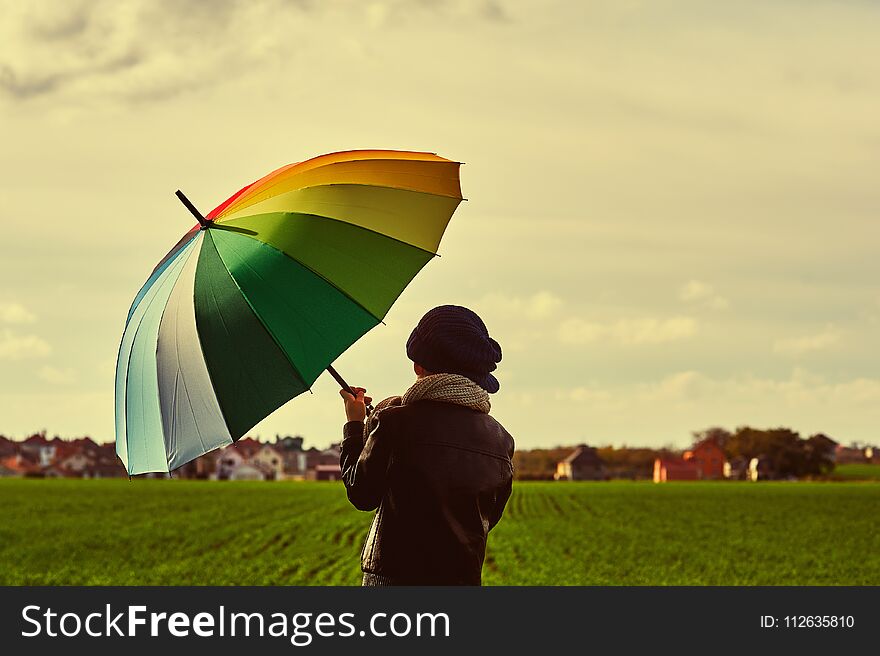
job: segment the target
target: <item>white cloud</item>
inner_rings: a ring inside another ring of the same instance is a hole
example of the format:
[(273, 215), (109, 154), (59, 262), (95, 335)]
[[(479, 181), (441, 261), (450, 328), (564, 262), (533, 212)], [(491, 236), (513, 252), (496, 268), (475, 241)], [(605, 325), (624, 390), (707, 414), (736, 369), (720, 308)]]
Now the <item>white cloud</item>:
[(561, 299), (546, 291), (542, 291), (537, 293), (528, 299), (526, 305), (526, 314), (530, 317), (536, 319), (541, 319), (549, 317), (555, 313), (558, 308), (562, 305)]
[(714, 382), (698, 371), (689, 370), (672, 374), (653, 384), (645, 384), (637, 386), (639, 399), (665, 402), (677, 402), (694, 400), (710, 392)]
[(0, 322), (11, 323), (32, 323), (36, 318), (33, 314), (22, 305), (18, 303), (11, 302), (9, 303), (0, 303)]
[(557, 395), (558, 398), (568, 399), (582, 403), (592, 403), (596, 402), (605, 403), (612, 401), (613, 397), (612, 393), (595, 385), (589, 386), (580, 386), (566, 390)]
[(77, 381), (77, 376), (75, 371), (69, 368), (65, 369), (61, 369), (47, 365), (41, 368), (38, 373), (39, 377), (46, 382), (55, 385), (71, 385)]
[(492, 293), (484, 296), (478, 303), (480, 310), (490, 316), (495, 314), (508, 318), (520, 318), (524, 317), (533, 320), (540, 320), (552, 317), (563, 304), (562, 299), (548, 291), (542, 290), (528, 296), (516, 296), (498, 293)]
[(567, 320), (560, 325), (559, 337), (562, 342), (570, 344), (584, 344), (597, 341), (607, 340), (625, 345), (658, 344), (688, 338), (696, 334), (698, 327), (696, 320), (691, 317), (680, 316), (664, 319), (653, 318), (623, 319), (610, 323), (593, 322), (575, 318)]
[(690, 303), (697, 304), (714, 309), (727, 309), (729, 306), (729, 301), (724, 297), (717, 293), (711, 285), (697, 280), (690, 280), (679, 289), (679, 298), (686, 303)]
[(17, 360), (38, 357), (46, 357), (51, 351), (51, 347), (45, 340), (33, 335), (19, 335), (9, 330), (0, 332), (0, 359)]
[(810, 352), (824, 350), (836, 345), (839, 341), (840, 337), (839, 333), (830, 327), (824, 331), (816, 334), (797, 337), (779, 339), (774, 344), (773, 348), (774, 352), (791, 356), (798, 356)]

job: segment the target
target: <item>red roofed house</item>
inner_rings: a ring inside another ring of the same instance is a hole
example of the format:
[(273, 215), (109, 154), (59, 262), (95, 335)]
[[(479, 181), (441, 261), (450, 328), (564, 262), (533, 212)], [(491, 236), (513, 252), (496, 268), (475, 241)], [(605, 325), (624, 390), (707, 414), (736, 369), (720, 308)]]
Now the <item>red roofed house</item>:
[(14, 442), (4, 436), (0, 435), (0, 458), (3, 458), (14, 455), (18, 452), (18, 448)]
[(335, 464), (326, 464), (316, 465), (313, 469), (309, 471), (308, 476), (311, 480), (324, 481), (336, 481), (341, 479), (341, 469), (339, 463)]
[(41, 468), (37, 460), (38, 456), (32, 454), (27, 452), (22, 452), (15, 455), (9, 456), (0, 460), (0, 464), (9, 472), (15, 472), (11, 474), (7, 472), (7, 475), (27, 476), (36, 476), (40, 475)]
[(53, 462), (55, 455), (56, 442), (60, 442), (60, 440), (47, 440), (44, 432), (32, 435), (20, 443), (19, 447), (21, 452), (30, 456), (41, 466), (48, 466)]
[(245, 460), (252, 458), (263, 446), (260, 442), (250, 437), (244, 437), (235, 442), (232, 446), (242, 455)]
[(700, 470), (696, 463), (682, 459), (670, 458), (656, 458), (654, 465), (654, 472), (653, 479), (655, 483), (670, 481), (676, 481), (699, 480), (700, 476)]
[(721, 447), (715, 439), (710, 437), (703, 440), (694, 445), (691, 450), (687, 451), (683, 454), (683, 459), (689, 462), (695, 463), (699, 470), (701, 479), (719, 479), (724, 478), (724, 465), (726, 461), (726, 457)]

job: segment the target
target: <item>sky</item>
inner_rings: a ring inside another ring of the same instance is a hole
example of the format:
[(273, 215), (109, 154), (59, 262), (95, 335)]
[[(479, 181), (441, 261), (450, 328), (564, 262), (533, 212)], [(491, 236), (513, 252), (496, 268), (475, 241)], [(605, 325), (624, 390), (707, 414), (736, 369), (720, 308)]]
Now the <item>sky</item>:
[[(384, 321), (337, 359), (336, 370), (376, 398), (402, 393), (414, 379), (404, 341), (421, 315), (436, 304), (455, 303), (477, 310), (503, 349), (492, 413), (524, 448), (581, 443), (650, 446), (688, 446), (692, 432), (712, 426), (788, 426), (806, 435), (823, 431), (841, 442), (880, 442), (880, 122), (880, 3), (852, 0), (528, 2), (499, 0), (348, 2), (311, 0), (20, 2), (0, 0), (0, 421), (0, 433), (20, 439), (35, 431), (112, 441), (115, 357), (129, 305), (152, 268), (193, 222), (173, 194), (180, 187), (204, 212), (272, 169), (323, 153), (356, 148), (423, 149), (460, 162), (464, 197), (435, 258), (406, 290)], [(250, 435), (300, 434), (319, 448), (339, 439), (344, 418), (336, 384), (327, 376), (255, 427)]]

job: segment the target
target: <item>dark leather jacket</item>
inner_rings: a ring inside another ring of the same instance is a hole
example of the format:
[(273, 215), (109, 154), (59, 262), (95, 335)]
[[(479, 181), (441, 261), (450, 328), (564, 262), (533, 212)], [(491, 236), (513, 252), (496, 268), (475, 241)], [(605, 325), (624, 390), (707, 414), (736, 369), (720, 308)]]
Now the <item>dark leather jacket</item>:
[(364, 443), (362, 422), (346, 422), (341, 450), (342, 476), (350, 502), (361, 511), (378, 509), (362, 550), (362, 571), (387, 577), (397, 584), (424, 585), (480, 585), (488, 531), (498, 523), (511, 492), (514, 440), (492, 416), (459, 405), (431, 400), (421, 400), (402, 406), (384, 408), (379, 415), (378, 423)]

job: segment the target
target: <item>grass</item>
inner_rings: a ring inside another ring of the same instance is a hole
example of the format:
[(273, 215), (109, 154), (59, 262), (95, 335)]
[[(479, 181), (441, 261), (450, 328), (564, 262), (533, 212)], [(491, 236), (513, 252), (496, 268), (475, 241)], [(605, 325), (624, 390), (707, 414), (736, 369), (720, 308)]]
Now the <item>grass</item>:
[[(880, 585), (880, 531), (876, 530), (880, 485), (869, 483), (607, 483), (518, 483), (500, 525), (491, 533), (483, 583), (494, 585), (836, 585)], [(101, 481), (0, 479), (0, 584), (23, 585), (283, 585), (359, 585), (358, 556), (371, 516), (349, 507), (341, 483), (230, 483), (150, 480), (107, 480)]]
[(837, 465), (832, 474), (832, 478), (839, 480), (845, 480), (880, 481), (880, 464), (857, 464), (847, 464)]

